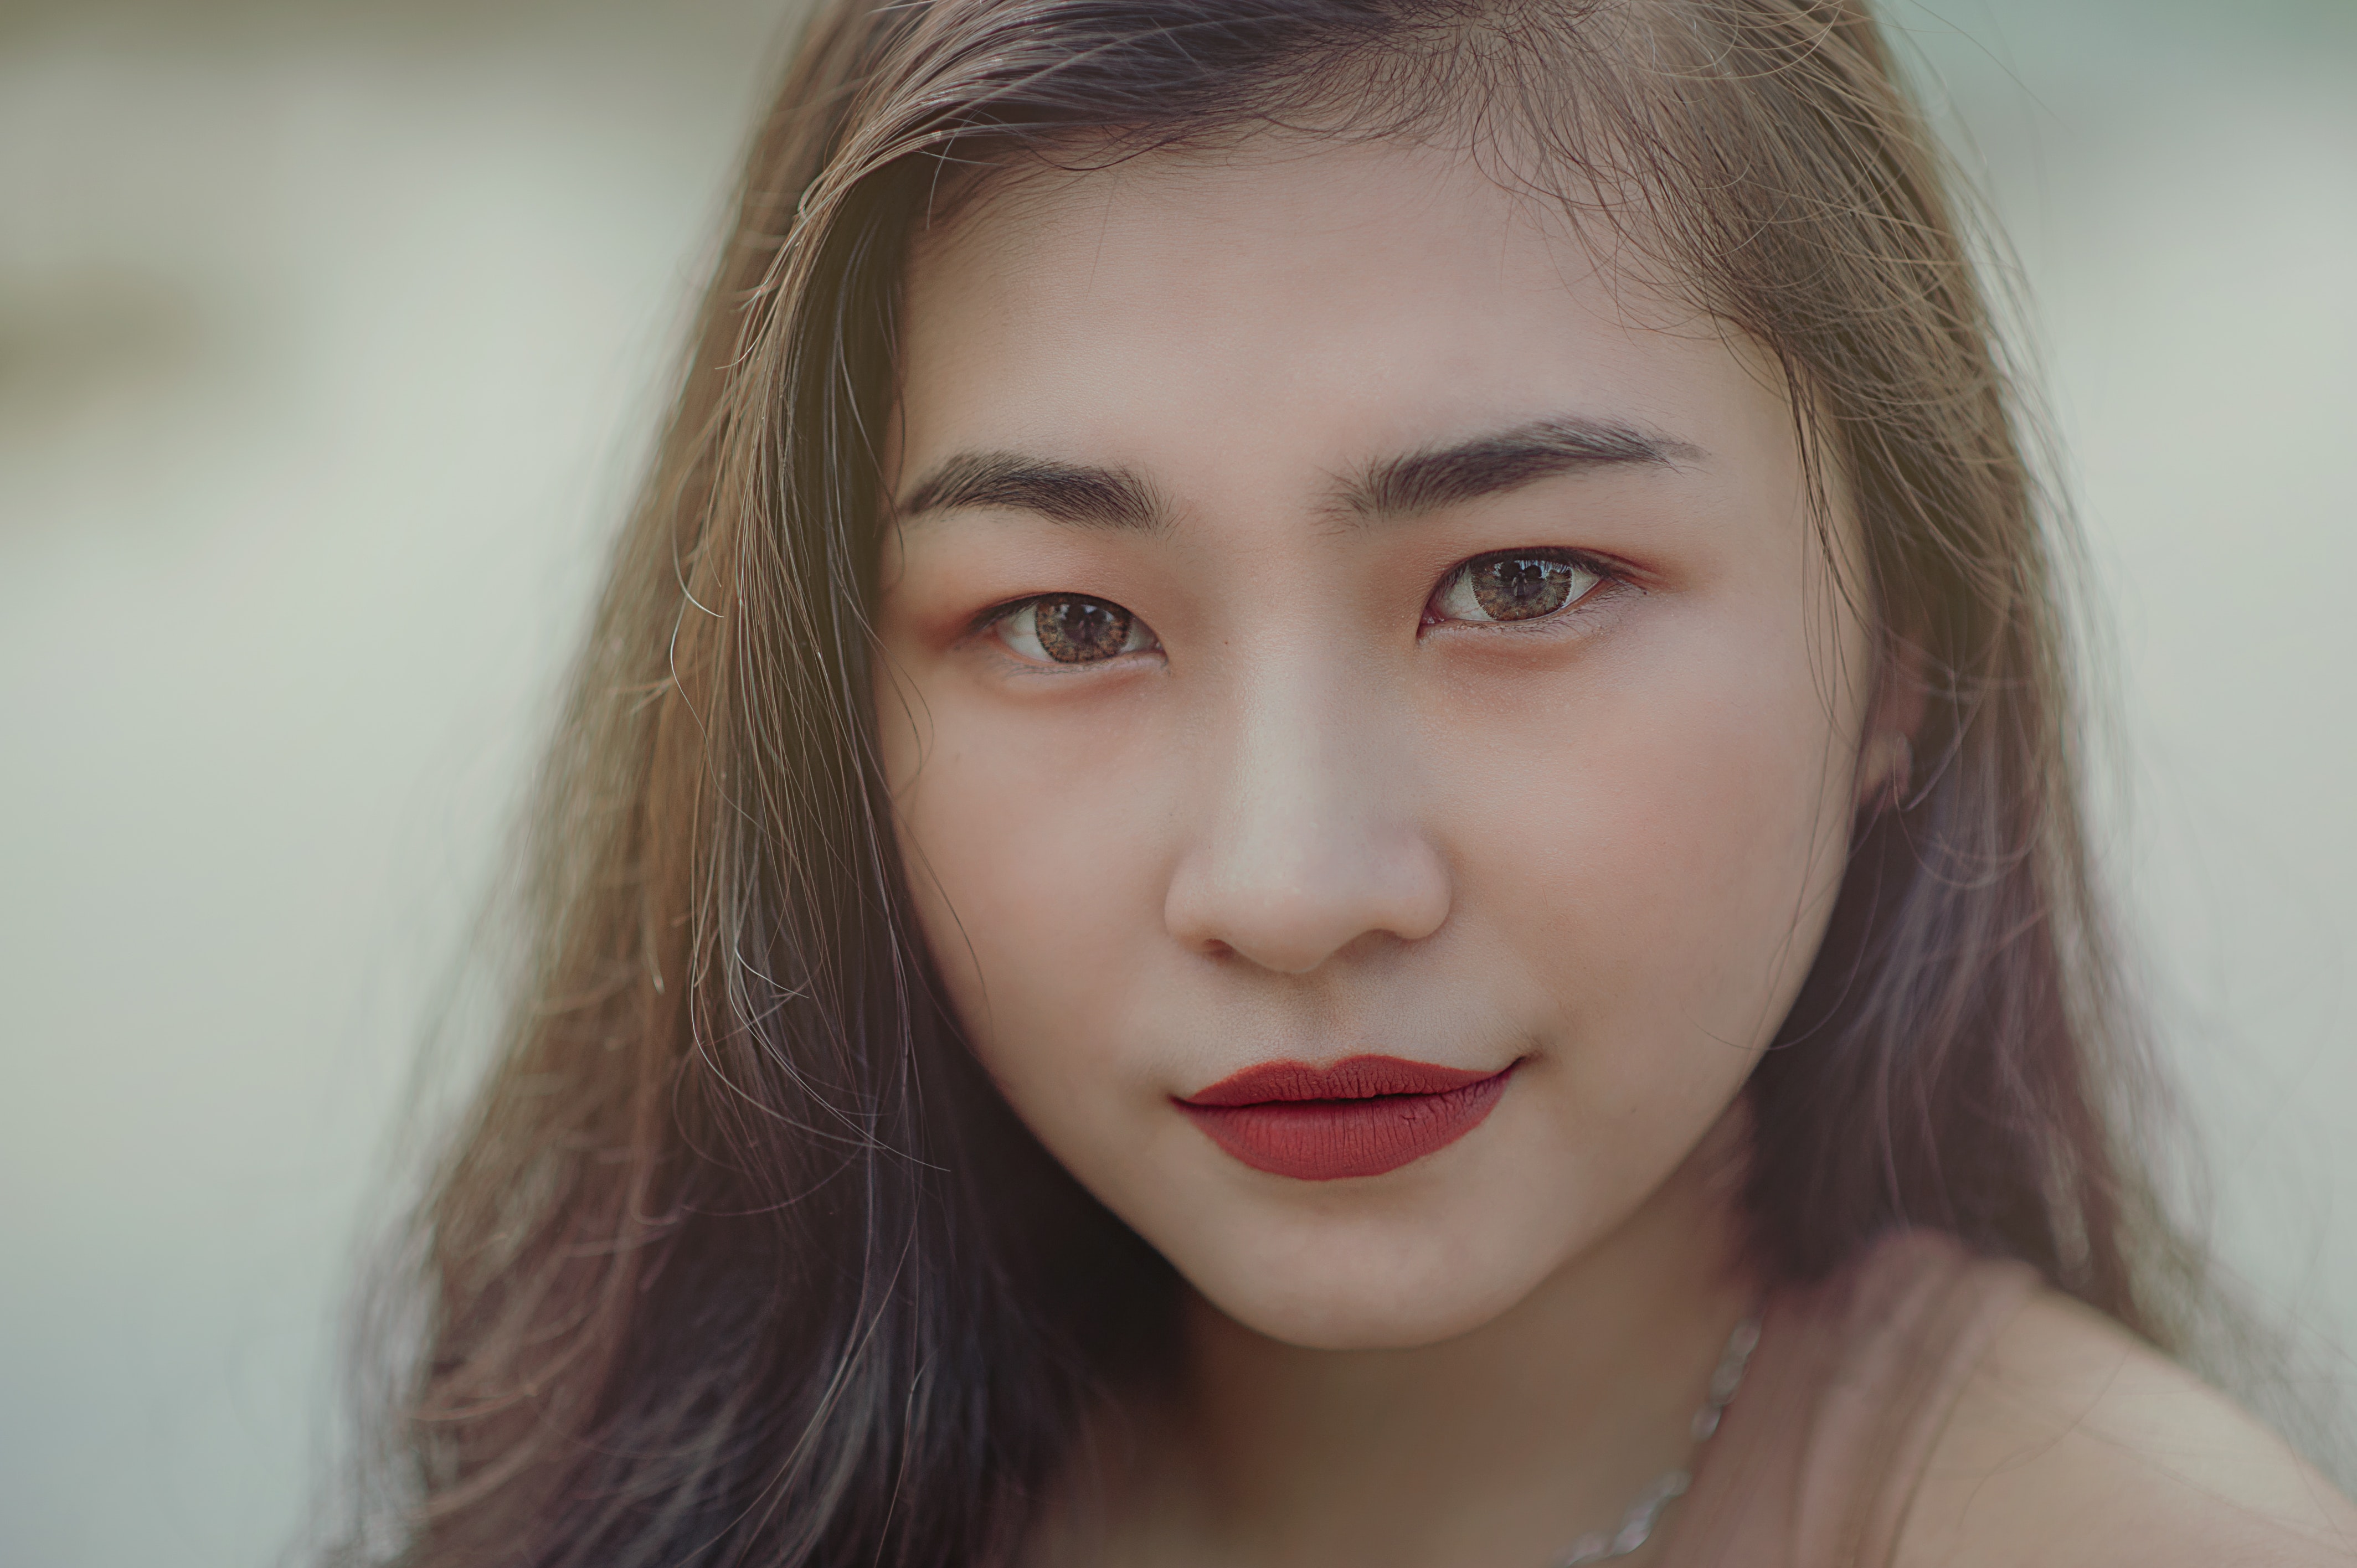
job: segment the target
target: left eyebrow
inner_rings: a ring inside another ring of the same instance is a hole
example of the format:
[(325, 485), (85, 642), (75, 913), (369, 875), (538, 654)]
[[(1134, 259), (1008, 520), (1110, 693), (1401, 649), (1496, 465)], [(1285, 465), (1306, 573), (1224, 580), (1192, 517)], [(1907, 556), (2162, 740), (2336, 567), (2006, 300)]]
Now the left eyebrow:
[(1556, 475), (1624, 466), (1677, 467), (1706, 460), (1706, 454), (1695, 445), (1615, 422), (1575, 416), (1538, 420), (1498, 432), (1380, 461), (1343, 483), (1339, 496), (1343, 508), (1366, 522), (1402, 520), (1512, 489)]

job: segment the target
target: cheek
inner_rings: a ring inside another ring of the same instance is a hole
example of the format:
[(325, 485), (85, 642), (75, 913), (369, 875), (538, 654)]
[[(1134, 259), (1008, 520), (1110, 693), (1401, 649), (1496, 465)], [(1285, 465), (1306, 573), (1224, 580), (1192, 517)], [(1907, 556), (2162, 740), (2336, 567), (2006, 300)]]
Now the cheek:
[(1570, 713), (1453, 749), (1467, 771), (1448, 793), (1480, 803), (1451, 827), (1463, 856), (1469, 907), (1485, 910), (1483, 926), (1547, 983), (1570, 1036), (1629, 1042), (1611, 1064), (1641, 1077), (1697, 1047), (1744, 1060), (1771, 1036), (1815, 952), (1848, 841), (1840, 693), (1824, 690), (1813, 671), (1835, 667), (1830, 649), (1813, 649), (1800, 627), (1721, 614), (1714, 624), (1697, 614), (1683, 626), (1663, 616), (1663, 647), (1585, 685)]
[(1071, 1083), (1072, 1058), (1112, 1055), (1118, 1035), (1092, 1022), (1115, 1006), (1117, 978), (1131, 970), (1138, 932), (1159, 924), (1153, 843), (1141, 829), (1168, 808), (1151, 794), (1158, 770), (1140, 765), (1140, 752), (1153, 744), (1144, 717), (1110, 707), (1092, 713), (1086, 746), (1074, 752), (1071, 724), (1053, 713), (996, 709), (979, 714), (954, 691), (936, 691), (921, 709), (936, 717), (922, 745), (905, 722), (885, 738), (885, 761), (893, 787), (903, 860), (926, 939), (961, 1022), (985, 1064), (1002, 1082)]

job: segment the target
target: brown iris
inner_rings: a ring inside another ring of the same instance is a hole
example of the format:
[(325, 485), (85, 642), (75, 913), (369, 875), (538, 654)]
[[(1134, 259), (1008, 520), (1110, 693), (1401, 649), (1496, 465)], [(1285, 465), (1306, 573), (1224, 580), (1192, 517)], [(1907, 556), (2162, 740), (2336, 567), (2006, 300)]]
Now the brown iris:
[(1494, 621), (1508, 621), (1537, 618), (1563, 608), (1594, 576), (1570, 561), (1531, 554), (1508, 554), (1476, 561), (1465, 568), (1468, 585), (1480, 608)]
[(1106, 660), (1123, 651), (1129, 640), (1134, 622), (1130, 613), (1117, 606), (1081, 597), (1053, 597), (1038, 600), (1032, 607), (1039, 648), (1052, 660), (1069, 664)]

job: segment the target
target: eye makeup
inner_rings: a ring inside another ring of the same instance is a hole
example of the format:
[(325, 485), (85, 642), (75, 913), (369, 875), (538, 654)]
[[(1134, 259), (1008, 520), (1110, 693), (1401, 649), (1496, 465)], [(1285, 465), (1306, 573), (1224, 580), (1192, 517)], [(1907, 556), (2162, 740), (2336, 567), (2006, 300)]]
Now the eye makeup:
[(1126, 608), (1111, 602), (1083, 596), (1062, 594), (1041, 596), (1018, 604), (985, 623), (1000, 642), (1017, 654), (1030, 660), (1070, 665), (1101, 662), (1125, 653), (1150, 650), (1159, 645), (1150, 629)]
[(1427, 600), (1424, 619), (1426, 626), (1443, 623), (1502, 624), (1544, 618), (1575, 607), (1607, 584), (1622, 579), (1622, 574), (1609, 564), (1580, 552), (1552, 547), (1532, 547), (1482, 554), (1453, 567)]

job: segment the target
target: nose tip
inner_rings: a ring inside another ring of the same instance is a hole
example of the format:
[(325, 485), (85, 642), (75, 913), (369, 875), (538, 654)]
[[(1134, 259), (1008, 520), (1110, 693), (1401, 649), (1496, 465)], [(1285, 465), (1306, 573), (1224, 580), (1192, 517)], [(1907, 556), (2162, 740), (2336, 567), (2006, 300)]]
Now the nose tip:
[(1196, 858), (1174, 877), (1166, 904), (1166, 922), (1173, 937), (1197, 951), (1216, 957), (1231, 953), (1264, 970), (1292, 976), (1309, 973), (1372, 934), (1409, 942), (1427, 938), (1447, 920), (1449, 903), (1448, 875), (1434, 847), (1412, 833), (1396, 832), (1370, 835), (1343, 833), (1283, 844), (1232, 843), (1227, 854)]
[(1194, 952), (1235, 957), (1275, 974), (1306, 975), (1372, 937), (1413, 943), (1433, 935), (1448, 918), (1453, 896), (1451, 871), (1427, 822), (1417, 735), (1383, 683), (1314, 642), (1272, 645), (1248, 673), (1222, 725), (1210, 726), (1186, 768), (1199, 808), (1171, 868), (1163, 917), (1169, 934)]

